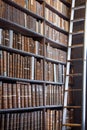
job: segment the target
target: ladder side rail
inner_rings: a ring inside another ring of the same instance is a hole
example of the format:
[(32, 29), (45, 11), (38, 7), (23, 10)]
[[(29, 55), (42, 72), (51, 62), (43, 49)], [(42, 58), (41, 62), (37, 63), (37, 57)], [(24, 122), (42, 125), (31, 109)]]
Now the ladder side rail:
[(87, 51), (87, 0), (86, 0), (85, 7), (85, 18), (84, 31), (84, 45), (83, 50), (84, 48), (83, 53), (83, 82), (82, 95), (82, 130), (86, 130), (85, 126), (86, 124), (86, 75), (87, 77), (86, 72), (86, 59), (87, 53), (86, 55)]

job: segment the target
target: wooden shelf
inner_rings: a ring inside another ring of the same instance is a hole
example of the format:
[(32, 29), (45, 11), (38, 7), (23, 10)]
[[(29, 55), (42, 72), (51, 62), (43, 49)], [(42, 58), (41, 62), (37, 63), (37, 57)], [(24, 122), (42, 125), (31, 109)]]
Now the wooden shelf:
[(47, 20), (45, 20), (46, 24), (51, 27), (60, 32), (65, 34), (66, 35), (67, 35), (69, 34), (70, 33), (61, 28), (55, 25), (51, 22), (50, 22)]
[(18, 78), (5, 76), (0, 76), (0, 81), (15, 82), (22, 82), (35, 83), (42, 84), (46, 82), (42, 80), (34, 80), (28, 79)]
[(46, 57), (45, 56), (45, 60), (48, 61), (55, 63), (59, 64), (58, 63), (65, 65), (67, 64), (64, 62), (53, 59)]
[(51, 10), (62, 18), (68, 21), (71, 20), (66, 16), (62, 14), (62, 13), (58, 11), (52, 6), (45, 2), (45, 7), (46, 7)]
[(7, 51), (13, 53), (20, 54), (24, 56), (33, 56), (34, 57), (43, 59), (44, 57), (45, 56), (38, 55), (28, 52), (22, 50), (14, 49), (16, 48), (11, 48), (6, 46), (0, 45), (0, 50)]
[(3, 1), (12, 6), (19, 10), (20, 10), (28, 15), (32, 16), (33, 17), (42, 21), (45, 19), (43, 17), (38, 15), (39, 14), (36, 14), (29, 10), (17, 4), (13, 1), (9, 0), (3, 0)]
[(59, 85), (63, 85), (65, 83), (55, 82), (48, 81), (40, 80), (34, 80), (28, 79), (18, 78), (5, 76), (0, 76), (0, 81), (9, 82), (24, 82), (31, 83), (36, 84), (34, 83), (39, 84), (50, 84)]
[(18, 113), (23, 112), (21, 113), (26, 112), (33, 111), (37, 111), (45, 109), (56, 109), (60, 110), (64, 107), (61, 105), (52, 105), (48, 106), (43, 106), (33, 107), (23, 108), (19, 108), (5, 109), (0, 109), (0, 114), (13, 113)]
[(57, 82), (45, 81), (46, 84), (50, 84), (57, 85), (64, 85), (64, 83)]
[(37, 39), (42, 39), (43, 37), (44, 36), (40, 34), (35, 32), (36, 31), (33, 31), (30, 29), (24, 27), (20, 25), (7, 20), (3, 18), (0, 18), (0, 27), (7, 29), (11, 29), (15, 31), (17, 31), (22, 34), (26, 36), (33, 37), (37, 37)]
[(65, 50), (66, 52), (67, 48), (67, 45), (64, 44), (53, 40), (45, 36), (45, 40), (47, 40), (44, 42), (49, 42), (53, 47), (57, 47), (59, 49)]

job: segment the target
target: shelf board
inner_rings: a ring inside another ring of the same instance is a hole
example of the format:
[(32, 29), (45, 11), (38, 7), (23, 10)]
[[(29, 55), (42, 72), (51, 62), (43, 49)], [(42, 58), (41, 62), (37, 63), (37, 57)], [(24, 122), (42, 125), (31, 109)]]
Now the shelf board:
[(0, 75), (0, 81), (9, 82), (26, 82), (36, 84), (36, 83), (39, 84), (50, 84), (59, 85), (63, 85), (65, 83), (55, 82), (48, 81), (40, 80), (33, 80), (29, 79), (17, 78), (13, 77), (3, 76)]
[(15, 1), (9, 0), (3, 0), (3, 1), (12, 6), (19, 10), (20, 10), (28, 15), (32, 16), (33, 17), (42, 21), (45, 19), (41, 16), (39, 16), (39, 15), (34, 13), (26, 8), (23, 7), (14, 2)]
[(71, 7), (71, 4), (65, 0), (59, 0), (67, 6), (67, 7)]
[(57, 85), (64, 85), (64, 83), (56, 82), (49, 81), (45, 81), (46, 84), (50, 84)]
[(53, 40), (45, 36), (46, 43), (47, 42), (48, 42), (53, 46), (58, 48), (59, 49), (65, 50), (66, 52), (67, 48), (67, 45), (64, 44)]
[(50, 5), (46, 2), (45, 3), (45, 7), (46, 7), (51, 10), (62, 18), (68, 21), (70, 21), (70, 19), (66, 16), (61, 13), (62, 12), (57, 11), (54, 7)]
[(50, 105), (48, 106), (43, 106), (33, 107), (23, 108), (19, 108), (5, 109), (0, 109), (0, 114), (11, 113), (20, 113), (32, 111), (37, 111), (45, 109), (56, 109), (60, 110), (64, 107), (61, 105)]
[(0, 45), (0, 50), (4, 50), (12, 53), (20, 54), (24, 56), (33, 56), (34, 57), (43, 59), (44, 57), (45, 56), (38, 55), (28, 52), (22, 51), (24, 50), (20, 50), (13, 48), (11, 48), (6, 46)]
[(44, 36), (40, 34), (35, 32), (35, 31), (30, 30), (32, 29), (25, 28), (25, 27), (20, 25), (7, 20), (3, 18), (0, 18), (0, 27), (7, 29), (11, 29), (17, 32), (17, 31), (22, 34), (30, 37), (37, 37), (37, 40), (39, 38), (40, 39), (41, 38), (42, 40), (43, 37)]
[(61, 28), (55, 25), (51, 22), (47, 20), (45, 20), (46, 24), (51, 27), (58, 31), (67, 35), (70, 33)]
[(5, 81), (12, 82), (10, 81), (17, 82), (24, 82), (35, 83), (42, 84), (46, 81), (40, 80), (33, 80), (20, 78), (11, 77), (5, 76), (0, 76), (0, 81)]
[(67, 64), (64, 62), (53, 59), (46, 57), (45, 58), (46, 61), (50, 61), (55, 63), (59, 63), (65, 65)]

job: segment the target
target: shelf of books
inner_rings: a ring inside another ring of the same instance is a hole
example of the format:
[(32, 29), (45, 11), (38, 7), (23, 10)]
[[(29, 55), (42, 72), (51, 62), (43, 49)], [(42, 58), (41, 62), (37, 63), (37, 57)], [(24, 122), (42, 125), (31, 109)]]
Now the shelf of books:
[(69, 14), (70, 6), (69, 1), (63, 0), (4, 0), (0, 0), (0, 115), (1, 127), (0, 125), (1, 130), (7, 129), (10, 130), (18, 129), (33, 130), (50, 130), (54, 129), (57, 130), (61, 130), (62, 117), (63, 99), (64, 88), (65, 76), (66, 66), (67, 44), (68, 40), (69, 20)]

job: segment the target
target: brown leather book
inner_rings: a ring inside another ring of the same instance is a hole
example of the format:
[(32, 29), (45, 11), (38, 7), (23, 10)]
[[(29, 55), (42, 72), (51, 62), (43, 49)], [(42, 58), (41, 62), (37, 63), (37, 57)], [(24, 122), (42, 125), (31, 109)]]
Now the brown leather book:
[(24, 106), (27, 107), (28, 107), (28, 90), (27, 92), (28, 88), (28, 85), (26, 84), (24, 84)]
[(12, 84), (9, 83), (8, 85), (7, 92), (8, 98), (7, 96), (8, 100), (8, 108), (12, 108)]
[(3, 91), (2, 86), (2, 82), (0, 82), (0, 109), (2, 109), (2, 105), (3, 101), (2, 103), (3, 96), (2, 98), (3, 95), (3, 93), (2, 89)]
[(8, 102), (7, 95), (8, 97), (7, 92), (7, 83), (3, 83), (2, 90), (3, 91), (2, 94), (2, 100), (3, 104), (2, 102), (2, 108), (4, 109), (8, 109)]
[(17, 108), (17, 86), (18, 85), (14, 84), (12, 86), (12, 108)]
[(21, 108), (21, 103), (20, 92), (21, 84), (17, 82), (16, 87), (17, 87), (16, 91), (17, 95), (17, 107), (20, 108)]
[(25, 95), (24, 90), (24, 84), (21, 84), (20, 94), (21, 106), (23, 109), (25, 107), (24, 102), (24, 97), (25, 99), (24, 95), (25, 97), (24, 93)]

